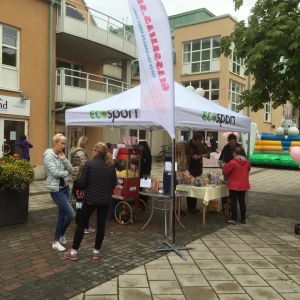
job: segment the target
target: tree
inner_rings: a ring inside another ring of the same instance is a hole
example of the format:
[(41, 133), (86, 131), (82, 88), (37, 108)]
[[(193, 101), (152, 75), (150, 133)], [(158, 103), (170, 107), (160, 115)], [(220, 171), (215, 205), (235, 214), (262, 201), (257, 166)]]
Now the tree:
[[(248, 25), (246, 26), (244, 21), (237, 23), (233, 32), (228, 36), (221, 38), (221, 53), (228, 57), (232, 50), (233, 43), (237, 56), (245, 59), (246, 70), (245, 75), (251, 75), (253, 82), (252, 88), (243, 92), (240, 98), (240, 102), (239, 109), (250, 106), (252, 110), (256, 112), (264, 107), (264, 102), (271, 101), (274, 109), (290, 100), (295, 107), (300, 107), (300, 13), (299, 4), (300, 0), (258, 0), (255, 5), (251, 10), (251, 14), (248, 18)], [(242, 5), (243, 0), (234, 0), (236, 10)]]

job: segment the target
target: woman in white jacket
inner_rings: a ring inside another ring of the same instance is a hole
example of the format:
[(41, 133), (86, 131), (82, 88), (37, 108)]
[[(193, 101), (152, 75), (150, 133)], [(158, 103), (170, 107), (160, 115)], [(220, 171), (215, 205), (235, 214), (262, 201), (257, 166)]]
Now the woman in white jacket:
[(52, 248), (59, 251), (65, 251), (66, 248), (61, 245), (67, 243), (66, 239), (64, 235), (67, 228), (75, 217), (74, 211), (69, 202), (70, 191), (69, 188), (69, 180), (68, 176), (73, 174), (73, 168), (70, 162), (67, 160), (63, 151), (66, 144), (66, 137), (61, 134), (56, 134), (53, 138), (53, 147), (48, 149), (44, 153), (44, 166), (47, 177), (46, 184), (52, 198), (58, 208), (58, 218)]

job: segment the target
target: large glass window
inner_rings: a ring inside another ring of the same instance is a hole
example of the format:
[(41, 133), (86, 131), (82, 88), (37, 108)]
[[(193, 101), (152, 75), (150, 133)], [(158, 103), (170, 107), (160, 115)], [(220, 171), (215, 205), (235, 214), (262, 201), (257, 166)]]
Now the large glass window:
[(130, 136), (134, 136), (138, 138), (137, 142), (143, 141), (147, 141), (147, 134), (146, 130), (137, 130), (131, 129), (130, 132)]
[(17, 57), (18, 53), (17, 48), (18, 42), (17, 44), (18, 31), (10, 27), (2, 26), (2, 64), (14, 67), (17, 67)]
[(19, 90), (19, 41), (20, 35), (18, 30), (12, 27), (0, 23), (0, 87), (6, 89), (15, 90)]
[(233, 73), (240, 76), (244, 76), (244, 59), (240, 58), (237, 56), (235, 51), (232, 51), (231, 54), (230, 58), (231, 70)]
[(204, 91), (205, 92), (204, 97), (205, 98), (209, 100), (219, 100), (219, 78), (215, 78), (217, 79), (208, 79), (197, 81), (193, 81), (183, 82), (182, 85), (186, 87), (191, 85), (192, 86), (196, 89), (198, 88), (202, 88)]
[(183, 43), (183, 60), (182, 58), (183, 63), (191, 63), (191, 73), (196, 73), (207, 72), (211, 70), (212, 66), (212, 59), (220, 59), (220, 36), (216, 36), (218, 37), (214, 37), (197, 40), (192, 41)]
[(240, 95), (244, 90), (245, 86), (243, 84), (230, 80), (229, 83), (229, 109), (233, 110), (231, 111), (239, 112), (238, 106), (240, 102)]
[(266, 103), (265, 101), (264, 108), (264, 122), (271, 122), (271, 103), (272, 102), (268, 101)]

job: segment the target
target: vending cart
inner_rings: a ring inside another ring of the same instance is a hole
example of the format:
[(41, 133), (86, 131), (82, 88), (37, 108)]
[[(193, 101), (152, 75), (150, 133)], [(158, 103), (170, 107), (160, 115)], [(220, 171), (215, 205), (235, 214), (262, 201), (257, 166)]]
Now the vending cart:
[(119, 202), (115, 205), (114, 211), (115, 219), (121, 224), (125, 224), (132, 223), (136, 220), (141, 220), (145, 218), (147, 211), (147, 204), (141, 199), (139, 199), (140, 175), (139, 176), (141, 156), (143, 148), (142, 146), (134, 145), (112, 145), (112, 152), (117, 151), (118, 152), (115, 159), (115, 164), (117, 179), (116, 187), (114, 188), (112, 198)]

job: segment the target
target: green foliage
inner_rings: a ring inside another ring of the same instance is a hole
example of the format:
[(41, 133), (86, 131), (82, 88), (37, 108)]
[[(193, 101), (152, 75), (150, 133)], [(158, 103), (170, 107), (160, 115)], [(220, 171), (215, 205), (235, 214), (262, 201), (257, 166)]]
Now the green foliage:
[(10, 156), (4, 156), (0, 158), (0, 189), (13, 189), (21, 192), (32, 182), (34, 177), (34, 173), (33, 168), (27, 160), (22, 159), (18, 159), (14, 157)]
[[(241, 95), (239, 109), (249, 105), (254, 112), (263, 108), (266, 101), (271, 101), (274, 108), (291, 101), (296, 108), (300, 106), (300, 15), (299, 0), (258, 0), (255, 5), (251, 10), (251, 14), (248, 18), (248, 25), (243, 21), (237, 23), (233, 32), (228, 36), (221, 38), (221, 53), (228, 57), (231, 51), (230, 46), (234, 43), (237, 56), (245, 59), (245, 63), (247, 70), (244, 75), (252, 74), (253, 84), (251, 91), (247, 90)], [(234, 0), (236, 10), (242, 5), (243, 0)]]

